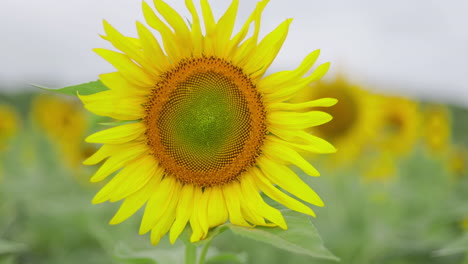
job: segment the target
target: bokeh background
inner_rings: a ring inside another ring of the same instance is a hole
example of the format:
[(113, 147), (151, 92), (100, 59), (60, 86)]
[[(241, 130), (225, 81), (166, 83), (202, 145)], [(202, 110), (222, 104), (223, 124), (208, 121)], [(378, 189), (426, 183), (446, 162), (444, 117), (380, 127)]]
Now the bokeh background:
[[(324, 240), (325, 246), (345, 263), (468, 263), (468, 85), (466, 81), (468, 74), (468, 2), (463, 0), (435, 1), (313, 1), (307, 0), (273, 1), (266, 8), (262, 22), (263, 36), (286, 18), (294, 17), (288, 39), (269, 72), (294, 69), (310, 51), (321, 48), (320, 62), (332, 61), (332, 67), (325, 79), (294, 98), (296, 102), (327, 96), (339, 98), (339, 104), (327, 110), (335, 116), (333, 121), (312, 131), (332, 141), (340, 149), (336, 155), (307, 157), (322, 172), (322, 177), (312, 179), (297, 171), (323, 198), (327, 207), (315, 209), (318, 217), (312, 220)], [(140, 1), (104, 0), (60, 1), (56, 0), (24, 1), (3, 0), (0, 6), (0, 120), (0, 263), (82, 263), (84, 258), (89, 263), (154, 263), (154, 257), (163, 255), (176, 263), (183, 254), (183, 245), (169, 246), (167, 242), (153, 249), (149, 244), (149, 238), (137, 236), (138, 215), (118, 226), (106, 225), (118, 204), (90, 205), (93, 195), (101, 186), (87, 183), (95, 168), (83, 167), (80, 162), (99, 146), (83, 143), (86, 135), (106, 127), (99, 124), (110, 120), (86, 112), (76, 99), (41, 91), (30, 84), (36, 84), (56, 88), (96, 80), (99, 74), (113, 71), (111, 66), (90, 50), (97, 47), (112, 47), (97, 35), (103, 34), (102, 19), (106, 19), (124, 34), (135, 36), (135, 20), (143, 21)], [(231, 263), (332, 263), (286, 252), (226, 232), (215, 239), (211, 250), (236, 253), (239, 257)], [(255, 1), (241, 1), (237, 26), (245, 20), (255, 5)], [(210, 1), (219, 18), (229, 1)], [(185, 16), (189, 17), (180, 0), (167, 1)]]

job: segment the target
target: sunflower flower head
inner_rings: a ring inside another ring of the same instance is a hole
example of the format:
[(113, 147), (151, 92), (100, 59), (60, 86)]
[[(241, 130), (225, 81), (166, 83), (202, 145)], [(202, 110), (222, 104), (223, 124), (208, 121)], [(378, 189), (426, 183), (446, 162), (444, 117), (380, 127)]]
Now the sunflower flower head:
[(382, 152), (387, 152), (395, 157), (402, 156), (409, 153), (413, 148), (421, 135), (420, 127), (421, 125), (421, 116), (418, 103), (409, 99), (410, 98), (391, 96), (382, 96), (379, 97), (379, 114), (380, 122), (377, 134), (373, 141), (376, 147)]
[[(206, 237), (209, 229), (229, 221), (233, 224), (243, 226), (278, 226), (286, 230), (287, 225), (281, 213), (262, 199), (261, 192), (292, 209), (313, 216), (314, 212), (301, 201), (323, 207), (323, 202), (316, 193), (287, 166), (294, 164), (313, 177), (320, 174), (300, 155), (305, 152), (328, 153), (336, 151), (327, 141), (307, 133), (306, 129), (330, 121), (332, 116), (320, 111), (300, 111), (312, 107), (326, 107), (336, 103), (336, 99), (324, 98), (298, 104), (286, 103), (294, 94), (322, 77), (328, 69), (328, 63), (318, 66), (313, 73), (307, 74), (320, 54), (317, 50), (309, 54), (297, 69), (275, 73), (265, 77), (265, 73), (279, 51), (286, 37), (291, 20), (286, 20), (261, 40), (259, 36), (261, 14), (268, 1), (261, 1), (237, 33), (233, 32), (239, 1), (234, 0), (218, 21), (214, 19), (209, 2), (201, 0), (201, 16), (191, 0), (185, 1), (192, 18), (188, 25), (179, 14), (163, 1), (155, 0), (156, 13), (147, 3), (143, 2), (143, 11), (147, 24), (160, 35), (161, 42), (154, 36), (152, 30), (137, 22), (138, 38), (126, 37), (104, 21), (105, 36), (120, 52), (103, 49), (94, 50), (115, 67), (116, 72), (101, 75), (100, 79), (110, 90), (80, 97), (87, 109), (96, 114), (126, 121), (125, 124), (95, 133), (87, 138), (87, 142), (104, 144), (99, 150), (84, 162), (87, 166), (105, 161), (91, 178), (92, 182), (102, 181), (114, 172), (118, 173), (94, 196), (93, 203), (123, 201), (120, 208), (109, 223), (118, 224), (128, 218), (145, 204), (145, 208), (140, 228), (140, 235), (151, 231), (151, 242), (156, 245), (167, 232), (173, 244), (188, 223), (192, 229), (191, 241), (196, 242)], [(283, 193), (276, 185), (296, 197)]]
[(68, 100), (62, 97), (46, 95), (39, 95), (32, 101), (31, 114), (34, 121), (46, 138), (53, 142), (60, 156), (62, 156), (67, 165), (74, 169), (78, 167), (83, 160), (83, 152), (85, 148), (82, 142), (85, 136), (88, 126), (84, 111), (81, 106), (77, 105), (75, 101)]

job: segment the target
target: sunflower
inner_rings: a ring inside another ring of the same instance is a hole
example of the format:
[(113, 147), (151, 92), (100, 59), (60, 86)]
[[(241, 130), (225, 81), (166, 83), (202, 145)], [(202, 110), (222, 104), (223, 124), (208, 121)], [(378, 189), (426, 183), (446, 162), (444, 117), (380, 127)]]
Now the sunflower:
[(0, 107), (0, 151), (5, 150), (8, 146), (9, 141), (14, 137), (18, 129), (19, 123), (19, 118), (14, 108), (9, 105), (5, 104), (1, 104)]
[[(103, 144), (99, 150), (83, 163), (93, 165), (107, 159), (92, 177), (92, 183), (103, 180), (114, 172), (119, 171), (94, 197), (93, 203), (123, 201), (120, 208), (109, 224), (121, 223), (146, 204), (140, 228), (140, 235), (151, 231), (151, 242), (156, 245), (167, 232), (173, 244), (188, 223), (192, 227), (191, 241), (195, 242), (205, 238), (210, 228), (223, 224), (229, 219), (232, 224), (249, 227), (256, 226), (278, 226), (286, 230), (287, 225), (280, 211), (264, 202), (260, 192), (294, 210), (313, 216), (314, 212), (309, 207), (281, 191), (276, 185), (305, 202), (322, 207), (323, 203), (316, 193), (287, 166), (293, 163), (311, 176), (320, 175), (299, 153), (307, 152), (324, 153), (335, 152), (334, 146), (325, 141), (304, 131), (308, 128), (328, 122), (332, 116), (320, 111), (296, 112), (314, 106), (330, 106), (336, 103), (336, 99), (326, 98), (299, 104), (283, 103), (298, 91), (322, 77), (328, 69), (328, 63), (318, 66), (312, 74), (306, 75), (320, 54), (317, 50), (307, 56), (296, 70), (279, 72), (264, 77), (266, 71), (279, 51), (286, 37), (291, 20), (285, 21), (259, 42), (260, 17), (268, 1), (261, 1), (237, 34), (232, 35), (239, 2), (234, 0), (220, 19), (215, 22), (209, 2), (201, 0), (202, 17), (198, 14), (192, 0), (185, 1), (192, 19), (188, 26), (178, 13), (163, 1), (154, 0), (157, 13), (143, 1), (143, 13), (148, 24), (160, 34), (162, 47), (147, 26), (137, 22), (138, 39), (124, 36), (104, 21), (105, 36), (120, 52), (103, 49), (94, 50), (115, 67), (117, 72), (100, 75), (100, 79), (110, 90), (80, 97), (87, 109), (96, 114), (111, 117), (128, 123), (95, 133), (87, 138), (86, 142)], [(253, 23), (253, 32), (247, 37)], [(200, 27), (203, 18), (204, 30)]]
[(467, 174), (468, 170), (468, 149), (467, 147), (462, 145), (457, 145), (459, 146), (453, 146), (450, 148), (448, 162), (449, 169), (455, 176), (460, 177)]
[(395, 157), (397, 157), (408, 153), (412, 150), (420, 136), (420, 126), (421, 120), (418, 103), (407, 98), (394, 96), (380, 96), (379, 103), (379, 125), (376, 136), (373, 141), (374, 145), (379, 151), (389, 153)]
[(434, 155), (440, 155), (447, 152), (449, 150), (450, 142), (451, 131), (450, 114), (448, 108), (442, 105), (428, 105), (424, 110), (424, 140), (426, 145), (430, 151)]
[(378, 121), (376, 111), (370, 111), (370, 109), (375, 109), (375, 100), (371, 94), (358, 86), (349, 83), (343, 76), (339, 76), (331, 82), (320, 81), (313, 84), (310, 88), (306, 89), (296, 95), (292, 100), (294, 102), (303, 102), (325, 97), (337, 98), (338, 104), (322, 110), (333, 116), (333, 121), (317, 126), (311, 128), (310, 132), (329, 141), (340, 150), (337, 154), (332, 156), (330, 160), (335, 168), (336, 164), (344, 165), (357, 159), (368, 139), (374, 137)]
[(367, 165), (364, 170), (363, 176), (366, 181), (376, 181), (385, 182), (395, 178), (396, 175), (398, 175), (398, 168), (399, 167), (395, 166), (396, 161), (394, 156), (387, 152), (383, 152), (376, 155), (370, 156), (365, 159)]
[(33, 99), (31, 114), (35, 122), (48, 139), (55, 144), (60, 154), (64, 158), (67, 165), (75, 169), (79, 166), (84, 159), (83, 154), (86, 148), (82, 142), (85, 137), (88, 125), (83, 108), (72, 101), (68, 100), (61, 97), (48, 95), (38, 95)]

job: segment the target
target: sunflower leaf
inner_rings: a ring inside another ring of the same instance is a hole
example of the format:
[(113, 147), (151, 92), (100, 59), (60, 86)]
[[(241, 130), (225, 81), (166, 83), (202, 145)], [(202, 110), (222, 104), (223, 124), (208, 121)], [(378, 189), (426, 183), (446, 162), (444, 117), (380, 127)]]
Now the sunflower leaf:
[(275, 247), (289, 251), (293, 253), (306, 255), (316, 258), (338, 261), (340, 260), (324, 247), (323, 242), (315, 227), (310, 220), (308, 216), (289, 210), (281, 210), (284, 217), (288, 225), (288, 230), (283, 230), (277, 227), (273, 228), (269, 227), (261, 227), (249, 228), (233, 225), (229, 225), (230, 230), (235, 234), (269, 244)]
[(210, 258), (205, 262), (208, 264), (212, 264), (231, 263), (243, 264), (247, 263), (247, 255), (244, 251), (244, 253), (237, 254), (231, 253), (225, 253), (216, 255)]
[(69, 86), (57, 89), (54, 89), (46, 87), (39, 85), (31, 85), (33, 86), (40, 89), (59, 93), (72, 96), (77, 96), (78, 94), (83, 95), (88, 95), (104, 91), (109, 89), (100, 81), (98, 80), (94, 81), (77, 85)]
[(124, 263), (139, 264), (175, 264), (179, 263), (183, 260), (184, 252), (183, 253), (184, 247), (175, 247), (170, 250), (162, 248), (133, 249), (132, 249), (122, 243), (116, 245), (114, 256), (120, 261)]

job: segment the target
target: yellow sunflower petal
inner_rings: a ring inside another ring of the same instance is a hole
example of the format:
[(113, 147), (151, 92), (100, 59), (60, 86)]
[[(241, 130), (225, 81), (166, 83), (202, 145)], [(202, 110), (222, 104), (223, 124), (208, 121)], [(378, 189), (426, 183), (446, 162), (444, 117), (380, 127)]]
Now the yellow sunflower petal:
[(146, 203), (153, 193), (159, 183), (161, 179), (154, 176), (142, 189), (134, 193), (126, 198), (122, 203), (119, 209), (114, 216), (110, 221), (109, 224), (114, 225), (121, 223), (127, 219), (137, 211)]
[(280, 129), (295, 130), (302, 130), (311, 127), (320, 125), (328, 122), (332, 119), (331, 115), (325, 112), (321, 111), (312, 111), (303, 113), (291, 112), (275, 111), (268, 114), (268, 119), (272, 126), (276, 127)]
[(143, 96), (147, 94), (148, 87), (144, 87), (135, 85), (125, 79), (120, 72), (113, 72), (99, 75), (99, 79), (104, 85), (110, 89), (115, 91), (122, 95), (126, 94), (130, 96)]
[(190, 238), (191, 243), (198, 241), (202, 239), (207, 235), (202, 231), (206, 228), (201, 226), (199, 215), (198, 214), (200, 206), (199, 206), (202, 196), (202, 192), (201, 188), (195, 188), (194, 190), (193, 203), (193, 212), (197, 212), (198, 213), (193, 213), (191, 217), (190, 218), (190, 225), (192, 229), (192, 234)]
[(285, 40), (288, 32), (289, 26), (293, 19), (288, 19), (281, 24), (273, 31), (268, 34), (258, 45), (255, 52), (252, 57), (249, 61), (245, 66), (246, 70), (254, 73), (250, 77), (254, 79), (260, 76), (262, 76), (271, 64), (277, 55)]
[(274, 186), (261, 171), (257, 168), (253, 168), (254, 177), (252, 178), (257, 185), (267, 196), (276, 201), (295, 211), (310, 215), (315, 217), (315, 214), (311, 208), (307, 206), (293, 198), (284, 193)]
[(145, 125), (140, 122), (126, 124), (104, 130), (95, 133), (91, 135), (86, 138), (86, 142), (93, 143), (116, 144), (120, 144), (128, 142), (136, 139), (145, 133), (146, 129)]
[(337, 151), (335, 147), (325, 140), (321, 138), (315, 136), (303, 131), (283, 130), (274, 128), (270, 128), (272, 133), (282, 139), (275, 138), (274, 136), (268, 138), (279, 143), (287, 145), (295, 149), (315, 153), (334, 153)]
[(320, 174), (314, 167), (299, 154), (294, 150), (285, 144), (281, 144), (277, 141), (268, 140), (264, 146), (264, 150), (265, 156), (274, 161), (280, 163), (286, 164), (286, 165), (290, 164), (294, 164), (300, 168), (306, 173), (311, 176), (319, 176)]
[(233, 60), (234, 62), (242, 67), (245, 67), (246, 63), (250, 62), (249, 61), (249, 58), (255, 53), (259, 35), (260, 31), (260, 18), (261, 18), (259, 14), (256, 14), (258, 15), (254, 17), (254, 31), (251, 37), (245, 41), (238, 47), (237, 46), (235, 50), (234, 48)]
[(136, 159), (144, 154), (149, 149), (143, 144), (138, 144), (132, 143), (134, 144), (127, 144), (119, 145), (119, 147), (111, 148), (115, 153), (106, 160), (90, 179), (91, 182), (98, 182), (104, 180), (108, 176), (114, 172), (118, 170), (127, 164), (131, 163)]
[(284, 101), (289, 99), (293, 96), (299, 91), (309, 86), (313, 82), (318, 80), (323, 77), (330, 67), (330, 63), (324, 63), (316, 68), (312, 74), (293, 83), (289, 83), (286, 85), (277, 85), (276, 89), (269, 93), (265, 93), (264, 97), (267, 102), (273, 102)]
[(201, 30), (200, 19), (197, 12), (192, 0), (186, 0), (185, 2), (188, 10), (189, 10), (192, 16), (191, 33), (192, 37), (193, 49), (193, 56), (198, 56), (202, 55), (202, 46), (203, 36)]
[(84, 104), (84, 107), (91, 112), (98, 115), (111, 117), (116, 119), (125, 120), (135, 120), (140, 119), (144, 112), (142, 105), (146, 100), (146, 98), (137, 96), (124, 96), (115, 92), (111, 90), (106, 91), (84, 96), (78, 95), (80, 99)]
[(338, 101), (337, 99), (331, 98), (323, 98), (315, 100), (305, 102), (303, 103), (274, 103), (270, 104), (268, 109), (273, 112), (274, 111), (293, 111), (302, 110), (314, 107), (329, 107), (335, 105)]
[(193, 198), (194, 186), (190, 184), (185, 184), (180, 192), (180, 196), (178, 204), (177, 204), (175, 221), (172, 226), (170, 230), (170, 241), (173, 245), (177, 239), (184, 229), (192, 214), (193, 206)]
[(150, 237), (152, 245), (157, 245), (162, 237), (168, 232), (169, 232), (170, 228), (174, 221), (176, 216), (176, 208), (178, 200), (177, 199), (179, 196), (180, 188), (175, 190), (174, 195), (175, 196), (167, 206), (164, 211), (164, 217), (160, 218), (159, 222), (152, 228)]
[(239, 191), (238, 195), (241, 205), (241, 211), (243, 218), (254, 226), (258, 225), (262, 226), (266, 226), (267, 224), (263, 216), (260, 212), (262, 210), (258, 206), (254, 199), (248, 199), (252, 198), (252, 194), (245, 193), (242, 187), (242, 183), (244, 182), (245, 178), (249, 178), (249, 174), (244, 175), (240, 182), (233, 182), (233, 184), (238, 185), (238, 189)]
[(144, 234), (153, 229), (158, 222), (165, 214), (166, 210), (170, 210), (178, 200), (178, 196), (175, 194), (179, 194), (181, 188), (181, 184), (172, 177), (166, 177), (161, 182), (158, 188), (149, 200), (146, 206), (142, 221), (140, 227), (139, 233)]
[(320, 54), (320, 50), (315, 50), (308, 55), (302, 62), (300, 66), (296, 69), (291, 71), (283, 71), (272, 74), (258, 81), (258, 85), (260, 91), (267, 93), (271, 93), (277, 90), (279, 90), (284, 86), (297, 83), (298, 79), (305, 75), (307, 73), (317, 60)]
[(144, 56), (140, 45), (135, 45), (135, 43), (128, 41), (126, 37), (119, 32), (106, 21), (103, 21), (105, 31), (107, 35), (107, 39), (118, 49), (122, 51), (122, 52), (126, 54), (141, 66), (144, 71), (155, 76), (159, 74), (160, 72), (154, 68), (154, 64), (149, 61), (147, 56)]
[(200, 200), (197, 207), (197, 211), (196, 213), (199, 220), (200, 225), (203, 236), (201, 237), (203, 238), (208, 234), (209, 224), (209, 220), (207, 216), (209, 204), (209, 200), (212, 189), (210, 188), (205, 188), (200, 198)]
[(151, 64), (153, 64), (155, 69), (161, 73), (170, 67), (170, 63), (166, 55), (160, 46), (158, 42), (152, 33), (141, 23), (137, 22), (136, 24), (137, 28), (137, 31), (142, 43), (142, 47), (144, 55), (149, 60)]
[(209, 227), (214, 227), (222, 224), (226, 222), (228, 218), (228, 213), (224, 197), (222, 192), (220, 188), (216, 187), (212, 188), (211, 187), (210, 197), (209, 195), (208, 202), (209, 200), (209, 205), (207, 209), (207, 215), (208, 223)]
[(250, 226), (245, 220), (242, 215), (241, 211), (241, 207), (240, 200), (238, 196), (240, 192), (240, 187), (238, 183), (234, 182), (232, 183), (226, 184), (223, 189), (223, 193), (226, 201), (227, 209), (228, 209), (230, 222), (237, 225), (250, 227)]
[(319, 206), (324, 206), (323, 202), (319, 196), (304, 182), (291, 170), (287, 167), (283, 165), (280, 165), (272, 161), (267, 158), (262, 157), (258, 159), (258, 164), (265, 175), (273, 182), (277, 184), (282, 188), (299, 198), (311, 204)]
[(102, 161), (110, 156), (114, 153), (116, 149), (117, 149), (122, 146), (120, 145), (114, 145), (106, 144), (102, 146), (94, 153), (85, 160), (83, 162), (84, 165), (94, 165)]
[(162, 177), (163, 170), (160, 168), (156, 176), (156, 174), (158, 167), (152, 156), (146, 155), (130, 163), (122, 170), (109, 182), (96, 194), (92, 202), (96, 204), (109, 200), (113, 202), (120, 200), (137, 191), (147, 184), (152, 177)]
[(151, 8), (147, 3), (143, 1), (142, 6), (143, 12), (145, 19), (150, 26), (159, 32), (162, 38), (164, 48), (169, 58), (174, 61), (178, 61), (181, 56), (179, 49), (179, 46), (177, 42), (174, 34), (168, 26), (161, 20), (157, 16)]
[[(239, 45), (244, 39), (247, 35), (248, 34), (251, 23), (255, 21), (256, 25), (255, 24), (255, 29), (254, 36), (258, 34), (261, 15), (269, 0), (265, 0), (258, 2), (255, 9), (251, 14), (248, 19), (243, 25), (241, 29), (232, 39), (228, 45), (227, 51), (228, 50), (232, 52), (237, 52), (237, 49)], [(256, 38), (254, 38), (255, 40), (254, 44), (256, 44)]]
[(159, 13), (160, 13), (177, 34), (184, 41), (190, 41), (190, 34), (186, 24), (183, 18), (171, 7), (163, 1), (159, 0), (154, 0), (154, 4)]
[(112, 64), (122, 75), (126, 80), (138, 86), (146, 87), (150, 87), (154, 85), (154, 81), (142, 68), (137, 65), (131, 60), (129, 56), (113, 51), (105, 49), (93, 49), (96, 53)]
[(204, 20), (205, 28), (206, 32), (206, 36), (209, 37), (214, 33), (215, 28), (216, 24), (214, 18), (210, 5), (208, 2), (208, 0), (201, 0), (200, 2), (201, 4), (202, 12)]
[(219, 54), (223, 57), (227, 55), (226, 51), (227, 51), (226, 47), (229, 42), (231, 38), (232, 32), (234, 28), (235, 20), (237, 13), (239, 2), (238, 0), (232, 0), (231, 4), (222, 17), (220, 18), (216, 27), (217, 29), (216, 33), (217, 43), (217, 50)]
[(256, 176), (251, 175), (251, 171), (250, 175), (246, 175), (247, 177), (242, 178), (241, 184), (242, 192), (245, 197), (246, 203), (253, 205), (251, 206), (257, 210), (261, 216), (262, 216), (283, 229), (287, 229), (287, 225), (280, 211), (264, 202), (263, 198), (259, 194), (257, 186), (252, 178)]

